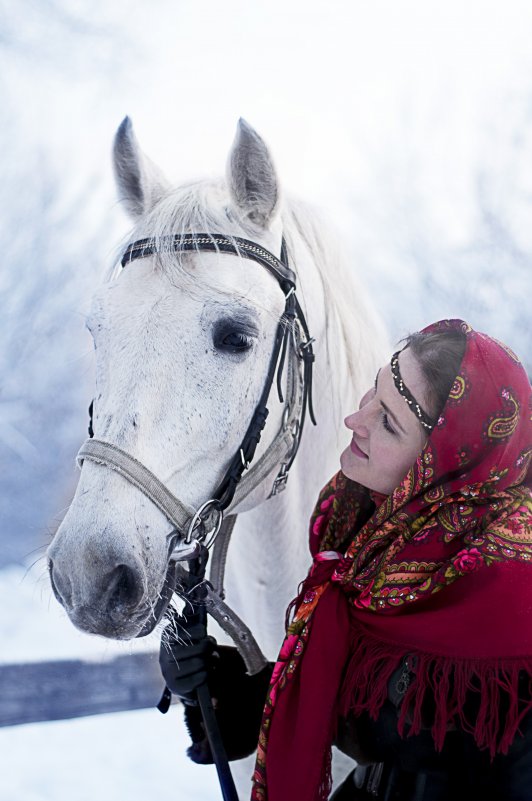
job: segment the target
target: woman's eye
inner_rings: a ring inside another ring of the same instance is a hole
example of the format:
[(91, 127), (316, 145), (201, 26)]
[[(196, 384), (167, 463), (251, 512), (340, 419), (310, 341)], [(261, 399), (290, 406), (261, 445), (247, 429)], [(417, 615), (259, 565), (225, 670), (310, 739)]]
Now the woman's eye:
[(381, 418), (382, 416), (382, 423), (384, 428), (390, 433), (395, 435), (397, 433), (396, 432), (392, 427), (389, 422), (388, 416), (386, 413), (382, 413)]
[(231, 353), (240, 353), (249, 350), (253, 344), (253, 339), (244, 333), (234, 331), (221, 334), (220, 336), (215, 337), (214, 345), (219, 350)]

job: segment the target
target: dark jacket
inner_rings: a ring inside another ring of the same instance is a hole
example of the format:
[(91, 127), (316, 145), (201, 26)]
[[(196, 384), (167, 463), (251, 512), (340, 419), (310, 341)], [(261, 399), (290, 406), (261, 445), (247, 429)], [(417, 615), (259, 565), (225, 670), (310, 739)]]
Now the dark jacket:
[[(358, 763), (357, 768), (333, 794), (331, 801), (459, 801), (532, 801), (532, 713), (525, 717), (520, 728), (521, 734), (514, 741), (507, 755), (497, 755), (492, 761), (488, 752), (479, 750), (470, 734), (460, 729), (447, 732), (442, 752), (436, 752), (429, 726), (417, 735), (401, 737), (397, 728), (398, 714), (396, 706), (389, 699), (384, 705), (376, 722), (366, 714), (354, 719), (340, 720), (335, 744)], [(256, 749), (263, 707), (273, 665), (269, 666), (256, 676), (248, 676), (241, 658), (234, 648), (218, 647), (219, 656), (209, 678), (209, 683), (224, 744), (230, 761), (253, 753)], [(193, 761), (203, 764), (212, 764), (212, 756), (204, 732), (198, 707), (186, 706), (185, 716), (192, 742), (188, 754)], [(529, 692), (529, 676), (523, 676), (523, 696)], [(474, 712), (475, 696), (473, 692), (468, 702)]]

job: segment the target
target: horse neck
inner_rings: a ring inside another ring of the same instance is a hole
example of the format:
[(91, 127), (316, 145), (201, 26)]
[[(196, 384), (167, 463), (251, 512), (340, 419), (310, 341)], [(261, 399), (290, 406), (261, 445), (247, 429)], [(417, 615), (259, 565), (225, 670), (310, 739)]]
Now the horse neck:
[(296, 251), (298, 274), (298, 292), (305, 306), (311, 334), (316, 337), (316, 360), (314, 370), (314, 408), (318, 424), (315, 428), (307, 418), (298, 454), (292, 467), (286, 490), (279, 495), (240, 515), (238, 519), (229, 553), (226, 587), (228, 603), (241, 615), (252, 630), (269, 658), (275, 657), (283, 636), (284, 609), (296, 593), (298, 584), (305, 576), (310, 564), (307, 532), (309, 519), (319, 491), (331, 475), (339, 469), (339, 456), (348, 439), (342, 423), (343, 415), (352, 410), (355, 399), (374, 377), (380, 354), (377, 322), (371, 323), (371, 315), (361, 304), (359, 324), (373, 330), (358, 332), (359, 339), (367, 344), (354, 381), (349, 363), (348, 350), (337, 306), (326, 308), (328, 298), (322, 275), (313, 260), (298, 255)]

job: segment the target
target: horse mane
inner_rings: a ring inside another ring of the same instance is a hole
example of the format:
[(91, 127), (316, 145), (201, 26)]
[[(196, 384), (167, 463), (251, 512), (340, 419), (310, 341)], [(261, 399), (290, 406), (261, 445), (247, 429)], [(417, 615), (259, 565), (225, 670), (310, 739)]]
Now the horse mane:
[(326, 322), (327, 353), (329, 364), (339, 367), (339, 355), (334, 349), (340, 348), (344, 351), (343, 358), (346, 371), (345, 376), (347, 399), (357, 394), (359, 380), (374, 369), (376, 351), (385, 344), (386, 338), (384, 327), (373, 309), (365, 291), (348, 263), (347, 254), (341, 244), (341, 236), (332, 223), (324, 219), (323, 212), (298, 199), (290, 199), (286, 206), (285, 236), (290, 237), (292, 231), (296, 231), (305, 244), (314, 261), (322, 283)]

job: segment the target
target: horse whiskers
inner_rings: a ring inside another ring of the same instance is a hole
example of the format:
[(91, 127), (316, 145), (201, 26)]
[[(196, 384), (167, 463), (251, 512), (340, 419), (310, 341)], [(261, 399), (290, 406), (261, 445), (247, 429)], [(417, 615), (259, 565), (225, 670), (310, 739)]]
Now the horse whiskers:
[[(24, 554), (23, 558), (25, 559), (31, 556), (37, 552), (47, 548), (47, 544), (42, 544)], [(44, 558), (45, 554), (42, 554), (44, 555), (40, 558)]]
[[(165, 625), (163, 632), (168, 643), (171, 634), (176, 641), (184, 644), (187, 640), (190, 644), (190, 638), (187, 629), (180, 623), (178, 615), (182, 617), (186, 624), (187, 619), (183, 611), (179, 612), (176, 608), (173, 597), (164, 617)], [(180, 631), (184, 632), (186, 639), (184, 640), (180, 635)]]
[(182, 628), (176, 620), (171, 620), (161, 633), (161, 644), (168, 652), (172, 651), (172, 646), (175, 644), (186, 645), (190, 645), (193, 643), (187, 633), (186, 639), (180, 637), (177, 627)]
[[(53, 597), (50, 585), (48, 568), (46, 565), (40, 572), (40, 574), (33, 577), (33, 583), (35, 589), (39, 588), (40, 592), (40, 598), (41, 602), (45, 599), (48, 603), (48, 609), (50, 608), (50, 604)], [(36, 564), (35, 562), (31, 567), (27, 568), (21, 579), (21, 583), (27, 579), (30, 571)]]
[[(47, 558), (44, 554), (40, 556), (28, 566), (27, 566), (21, 579), (21, 582), (25, 581), (29, 574), (35, 567), (35, 566)], [(48, 575), (48, 565), (46, 561), (43, 570), (40, 577), (42, 579), (43, 577)]]

